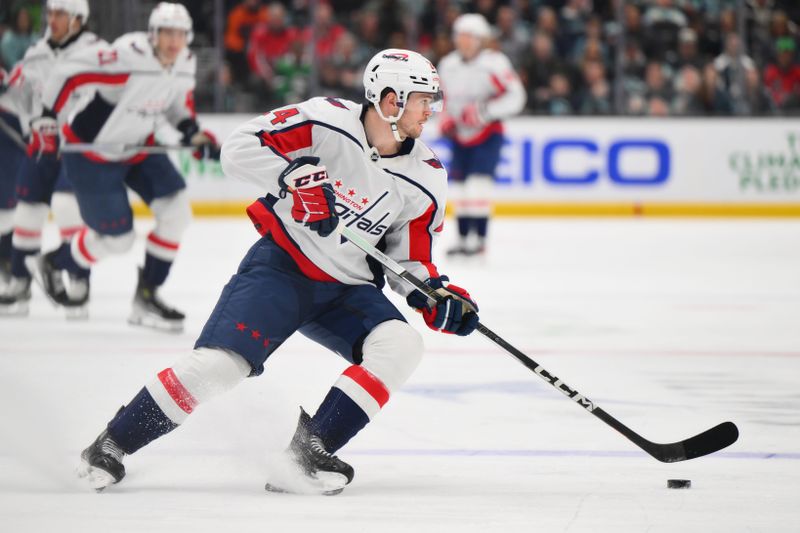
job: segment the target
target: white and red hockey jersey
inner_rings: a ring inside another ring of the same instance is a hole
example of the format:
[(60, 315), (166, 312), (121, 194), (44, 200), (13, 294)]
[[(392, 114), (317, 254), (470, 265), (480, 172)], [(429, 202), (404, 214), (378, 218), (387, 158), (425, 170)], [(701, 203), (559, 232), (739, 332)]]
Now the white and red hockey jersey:
[[(108, 43), (91, 32), (84, 31), (61, 46), (51, 46), (47, 39), (41, 39), (27, 50), (22, 60), (18, 62), (9, 74), (7, 91), (0, 98), (0, 108), (17, 116), (20, 122), (24, 135), (29, 134), (29, 121), (42, 115), (42, 95), (46, 82), (52, 74), (57, 64), (67, 60), (82, 51), (96, 49)], [(81, 93), (77, 90), (65, 103), (62, 110), (67, 113), (80, 97)]]
[[(439, 61), (438, 70), (445, 95), (445, 114), (454, 120), (456, 139), (461, 145), (477, 145), (493, 133), (502, 132), (501, 120), (519, 113), (524, 107), (526, 100), (526, 92), (519, 78), (509, 60), (502, 52), (483, 48), (471, 61), (465, 61), (457, 51), (451, 52)], [(476, 127), (465, 124), (461, 119), (466, 108), (474, 103), (478, 105), (485, 124)]]
[[(90, 88), (70, 113), (61, 131), (67, 143), (90, 143), (106, 145), (141, 145), (153, 143), (155, 132), (165, 120), (174, 125), (195, 117), (193, 93), (195, 85), (196, 58), (188, 48), (179, 55), (174, 65), (165, 67), (159, 62), (146, 33), (136, 32), (122, 35), (112, 45), (72, 55), (67, 61), (60, 62), (45, 86), (43, 101), (45, 106), (59, 114), (75, 90)], [(112, 149), (86, 153), (88, 157), (100, 161), (124, 161), (144, 157), (134, 151), (121, 151)]]
[[(336, 197), (336, 210), (342, 224), (361, 232), (362, 236), (422, 280), (439, 275), (432, 260), (432, 248), (443, 224), (447, 187), (446, 171), (433, 152), (419, 140), (407, 139), (397, 155), (382, 158), (368, 143), (362, 121), (363, 106), (350, 101), (331, 98), (313, 98), (299, 104), (279, 109), (253, 119), (239, 127), (223, 144), (221, 162), (225, 174), (257, 184), (266, 194), (248, 208), (248, 213), (261, 234), (271, 234), (274, 241), (290, 255), (304, 274), (315, 280), (357, 284), (373, 283), (382, 287), (383, 271), (360, 250), (334, 233), (324, 238), (292, 219), (292, 197), (280, 199), (279, 175), (291, 160), (300, 156), (316, 156), (327, 169)], [(411, 291), (392, 274), (387, 277), (393, 289), (404, 296)]]

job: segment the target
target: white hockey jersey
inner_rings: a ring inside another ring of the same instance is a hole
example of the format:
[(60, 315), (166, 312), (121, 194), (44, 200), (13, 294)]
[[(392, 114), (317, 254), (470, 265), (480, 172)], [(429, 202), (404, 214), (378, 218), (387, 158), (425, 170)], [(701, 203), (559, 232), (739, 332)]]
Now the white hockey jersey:
[[(485, 48), (471, 61), (464, 61), (457, 51), (451, 52), (440, 61), (438, 68), (445, 97), (445, 113), (455, 121), (456, 129), (456, 140), (462, 145), (475, 145), (486, 139), (491, 133), (502, 132), (501, 120), (519, 113), (524, 107), (526, 100), (526, 92), (519, 78), (509, 60), (503, 53)], [(463, 123), (460, 119), (465, 108), (471, 104), (478, 104), (486, 124), (478, 127), (471, 127)]]
[[(20, 122), (24, 135), (29, 135), (29, 121), (42, 115), (42, 95), (45, 84), (57, 64), (85, 50), (98, 48), (108, 43), (93, 33), (84, 31), (64, 45), (52, 47), (46, 39), (41, 39), (27, 50), (22, 60), (18, 62), (9, 75), (8, 89), (0, 98), (0, 108), (17, 116)], [(68, 111), (81, 95), (76, 91), (64, 105), (64, 113)]]
[[(331, 98), (313, 98), (307, 101), (267, 113), (242, 125), (223, 143), (221, 161), (224, 173), (257, 184), (266, 194), (248, 208), (248, 213), (261, 234), (271, 234), (274, 241), (290, 255), (304, 274), (314, 280), (383, 286), (383, 270), (358, 248), (344, 241), (335, 233), (324, 238), (292, 219), (292, 195), (280, 200), (279, 175), (291, 160), (300, 156), (316, 156), (327, 169), (336, 197), (336, 210), (342, 224), (361, 232), (362, 236), (422, 280), (439, 275), (432, 261), (433, 244), (441, 231), (445, 212), (447, 177), (446, 171), (433, 152), (419, 140), (407, 139), (397, 155), (382, 158), (368, 143), (362, 121), (363, 106), (350, 101)], [(388, 277), (393, 289), (404, 296), (411, 291), (391, 273)]]
[[(67, 143), (91, 143), (109, 145), (135, 145), (152, 144), (155, 132), (165, 119), (174, 126), (186, 119), (195, 119), (193, 92), (195, 85), (196, 57), (187, 47), (171, 67), (163, 67), (157, 58), (145, 32), (134, 32), (119, 37), (112, 45), (72, 55), (67, 61), (60, 62), (45, 86), (43, 101), (48, 108), (59, 114), (76, 89), (89, 88), (70, 113), (61, 131)], [(100, 161), (121, 161), (143, 157), (134, 151), (112, 150), (87, 152), (87, 156)]]

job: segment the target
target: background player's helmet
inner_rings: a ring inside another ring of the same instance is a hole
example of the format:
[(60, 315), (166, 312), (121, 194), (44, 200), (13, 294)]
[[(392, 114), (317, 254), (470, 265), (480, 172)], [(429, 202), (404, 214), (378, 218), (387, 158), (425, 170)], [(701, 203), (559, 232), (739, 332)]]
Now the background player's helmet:
[[(442, 103), (442, 95), (440, 89), (440, 79), (437, 71), (433, 64), (423, 56), (416, 52), (400, 49), (387, 49), (378, 53), (370, 60), (365, 69), (363, 82), (367, 101), (373, 104), (380, 117), (391, 124), (393, 132), (397, 140), (396, 123), (402, 116), (409, 94), (413, 92), (421, 92), (433, 94), (435, 103), (432, 111), (441, 111)], [(384, 117), (379, 105), (381, 97), (386, 89), (391, 89), (397, 96), (397, 104), (400, 110), (397, 116)]]
[(487, 21), (481, 14), (473, 13), (469, 13), (467, 14), (463, 14), (456, 18), (453, 24), (453, 34), (465, 33), (483, 39), (490, 37), (491, 33), (491, 29)]
[(83, 26), (85, 26), (88, 20), (90, 11), (89, 7), (88, 0), (47, 0), (46, 9), (55, 11), (58, 10), (68, 13), (73, 17), (81, 17)]
[(176, 3), (160, 2), (153, 10), (149, 18), (148, 31), (151, 42), (155, 43), (158, 30), (161, 28), (170, 28), (184, 30), (187, 34), (187, 44), (191, 44), (193, 38), (192, 25), (192, 20), (187, 9), (181, 4)]

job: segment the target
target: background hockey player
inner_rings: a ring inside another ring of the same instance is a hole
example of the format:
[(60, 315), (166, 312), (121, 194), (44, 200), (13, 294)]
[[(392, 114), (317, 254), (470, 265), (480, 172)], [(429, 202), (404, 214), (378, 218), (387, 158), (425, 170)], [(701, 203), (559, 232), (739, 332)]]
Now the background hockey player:
[[(343, 357), (349, 363), (311, 418), (303, 409), (287, 454), (301, 470), (306, 491), (335, 494), (353, 479), (353, 468), (333, 455), (372, 420), (415, 369), (422, 355), (422, 339), (383, 293), (384, 273), (378, 266), (334, 231), (339, 223), (349, 226), (419, 277), (438, 287), (447, 298), (437, 306), (389, 276), (389, 284), (418, 309), (431, 329), (466, 336), (478, 326), (477, 307), (464, 289), (449, 284), (432, 263), (432, 248), (442, 225), (446, 200), (446, 172), (432, 151), (418, 140), (427, 121), (440, 104), (439, 77), (433, 65), (416, 52), (392, 49), (377, 53), (368, 64), (364, 77), (367, 104), (329, 98), (316, 98), (257, 117), (237, 129), (223, 146), (222, 163), (225, 173), (255, 183), (267, 193), (247, 210), (262, 237), (250, 250), (225, 288), (192, 353), (158, 374), (113, 419), (94, 443), (83, 452), (84, 471), (97, 488), (118, 481), (125, 475), (122, 458), (177, 427), (200, 404), (240, 383), (245, 377), (262, 374), (266, 360), (296, 330)], [(294, 490), (286, 479), (269, 479), (269, 490)]]
[(85, 85), (94, 85), (94, 92), (78, 104), (61, 131), (67, 143), (94, 143), (98, 149), (79, 153), (64, 153), (62, 157), (79, 202), (82, 216), (88, 226), (59, 249), (43, 256), (39, 262), (43, 282), (51, 299), (60, 305), (71, 306), (78, 304), (70, 295), (64, 283), (64, 270), (75, 276), (88, 277), (91, 265), (107, 256), (128, 251), (134, 244), (133, 219), (126, 188), (130, 187), (148, 204), (155, 217), (155, 229), (148, 235), (144, 267), (140, 270), (130, 323), (172, 330), (182, 330), (184, 314), (164, 304), (157, 295), (158, 288), (164, 283), (177, 253), (181, 237), (191, 218), (191, 212), (183, 178), (165, 154), (150, 155), (125, 146), (153, 145), (156, 130), (165, 119), (183, 133), (183, 144), (197, 147), (196, 156), (219, 157), (219, 151), (212, 135), (199, 129), (194, 113), (193, 94), (195, 83), (196, 58), (187, 47), (192, 38), (192, 21), (185, 7), (179, 4), (159, 3), (150, 14), (148, 33), (137, 32), (123, 35), (111, 46), (89, 53), (76, 55), (60, 65), (45, 89), (44, 101), (53, 115), (59, 113), (73, 91)]
[(459, 240), (448, 254), (482, 254), (485, 250), (485, 243), (492, 206), (491, 200), (495, 172), (503, 142), (503, 129), (500, 120), (521, 112), (526, 102), (525, 90), (508, 58), (502, 53), (485, 47), (491, 31), (489, 24), (481, 14), (464, 14), (457, 18), (453, 26), (455, 50), (440, 60), (439, 69), (447, 96), (445, 114), (441, 121), (442, 133), (453, 138), (453, 151), (450, 171), (452, 203), (458, 223)]
[[(45, 81), (52, 73), (58, 61), (63, 61), (79, 51), (107, 44), (92, 33), (84, 30), (89, 16), (88, 0), (47, 0), (47, 31), (45, 36), (27, 51), (23, 59), (14, 69), (8, 91), (0, 100), (0, 105), (10, 110), (20, 123), (22, 131), (29, 133), (27, 156), (2, 164), (3, 180), (16, 179), (17, 206), (13, 216), (13, 248), (9, 256), (11, 277), (8, 285), (0, 296), (0, 315), (27, 315), (30, 296), (31, 275), (25, 263), (25, 257), (40, 253), (42, 234), (52, 202), (55, 221), (59, 226), (62, 237), (68, 239), (82, 227), (79, 211), (57, 151), (57, 124), (54, 118), (42, 117), (42, 92)], [(80, 302), (88, 298), (88, 278), (73, 279), (71, 286), (73, 299)], [(70, 105), (65, 105), (60, 116), (65, 117)]]

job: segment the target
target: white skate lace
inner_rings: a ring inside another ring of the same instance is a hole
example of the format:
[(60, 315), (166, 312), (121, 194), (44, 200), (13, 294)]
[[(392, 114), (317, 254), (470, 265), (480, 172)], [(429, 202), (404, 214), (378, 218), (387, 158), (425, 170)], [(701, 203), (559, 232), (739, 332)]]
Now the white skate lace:
[(103, 453), (114, 457), (117, 461), (121, 462), (124, 455), (124, 453), (116, 444), (111, 438), (107, 438), (103, 440), (101, 445), (101, 449)]
[(328, 458), (333, 459), (335, 456), (327, 451), (322, 444), (320, 437), (311, 437), (310, 442), (310, 446), (311, 450)]

